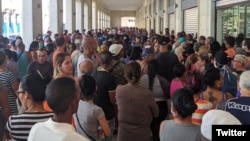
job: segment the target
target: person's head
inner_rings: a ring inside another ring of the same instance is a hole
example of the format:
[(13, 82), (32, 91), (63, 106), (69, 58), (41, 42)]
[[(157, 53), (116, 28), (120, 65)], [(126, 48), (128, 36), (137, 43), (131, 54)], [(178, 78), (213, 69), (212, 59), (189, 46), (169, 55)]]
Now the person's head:
[(208, 65), (209, 63), (210, 65), (210, 59), (208, 55), (208, 53), (202, 53), (198, 55), (198, 58), (197, 63), (199, 67), (204, 67)]
[(139, 79), (140, 81), (141, 73), (141, 67), (139, 63), (135, 61), (133, 61), (129, 62), (129, 63), (125, 65), (124, 70), (124, 75), (126, 79), (129, 83), (134, 84), (138, 83)]
[(26, 111), (32, 103), (42, 103), (45, 99), (45, 92), (46, 86), (49, 82), (51, 80), (46, 78), (50, 78), (48, 76), (36, 74), (26, 74), (21, 80), (21, 81), (19, 85), (18, 91), (16, 93), (22, 104), (22, 105)]
[(30, 45), (29, 51), (37, 51), (37, 50), (39, 47), (39, 43), (36, 41), (32, 41)]
[(160, 44), (156, 43), (154, 45), (154, 53), (158, 53), (159, 51), (159, 45)]
[(159, 49), (160, 52), (168, 51), (168, 45), (170, 41), (169, 37), (161, 36), (163, 37), (161, 37), (158, 39)]
[(199, 55), (203, 53), (204, 53), (208, 54), (209, 50), (208, 46), (202, 45), (204, 46), (200, 46), (197, 53)]
[(56, 60), (54, 72), (54, 76), (55, 78), (59, 76), (73, 76), (73, 67), (72, 60), (70, 54), (69, 54), (65, 52), (63, 53), (59, 53), (56, 58)]
[(12, 60), (16, 62), (17, 60), (17, 56), (16, 52), (12, 51), (8, 49), (5, 49), (4, 52), (9, 60)]
[(245, 55), (242, 55), (236, 54), (232, 62), (233, 64), (233, 68), (237, 69), (236, 70), (240, 68), (246, 68), (247, 58)]
[(92, 99), (94, 93), (96, 89), (96, 84), (95, 79), (91, 76), (87, 75), (83, 75), (81, 78), (80, 83), (79, 81), (79, 85), (81, 90), (81, 96), (86, 99), (88, 99), (86, 100)]
[(202, 137), (209, 141), (212, 140), (212, 125), (241, 125), (241, 123), (238, 119), (228, 112), (226, 111), (214, 109), (210, 110), (203, 115), (202, 120), (201, 127), (201, 131)]
[(175, 65), (173, 69), (175, 76), (175, 77), (179, 78), (183, 76), (186, 70), (185, 65), (184, 65), (180, 63), (179, 63)]
[(113, 60), (113, 56), (112, 55), (109, 51), (106, 51), (100, 54), (100, 58), (101, 66), (108, 70), (111, 69)]
[(205, 45), (209, 46), (215, 41), (214, 37), (210, 36), (208, 36), (205, 41)]
[(114, 58), (119, 59), (123, 56), (123, 48), (122, 44), (112, 44), (109, 48), (109, 52), (111, 52), (114, 57)]
[(56, 46), (59, 47), (64, 47), (65, 45), (65, 40), (63, 36), (59, 36), (61, 37), (57, 37), (55, 40)]
[(25, 46), (22, 40), (20, 39), (16, 39), (15, 44), (18, 50), (23, 51), (25, 48)]
[(193, 93), (189, 90), (185, 88), (179, 88), (181, 89), (177, 89), (174, 93), (171, 100), (171, 111), (174, 117), (177, 117), (181, 119), (191, 118), (193, 112), (197, 109), (197, 105), (195, 103)]
[(132, 48), (131, 57), (130, 55), (130, 60), (135, 60), (133, 61), (137, 60), (141, 60), (142, 58), (142, 50), (140, 46), (136, 46)]
[(223, 51), (219, 51), (215, 54), (214, 61), (214, 65), (215, 67), (220, 69), (221, 68), (225, 65), (229, 64), (228, 63), (228, 59), (227, 54)]
[(75, 43), (70, 43), (68, 47), (68, 53), (70, 53), (70, 54), (74, 51), (76, 50), (76, 46)]
[(44, 49), (38, 49), (37, 54), (37, 60), (39, 64), (44, 64), (47, 60), (48, 54), (47, 56), (47, 51)]
[(109, 50), (108, 46), (104, 44), (103, 43), (100, 47), (101, 52), (104, 52)]
[(216, 53), (222, 49), (222, 48), (219, 42), (217, 41), (213, 41), (215, 42), (211, 43), (210, 48), (210, 52), (213, 57), (214, 57)]
[[(55, 115), (68, 116), (72, 116), (73, 114), (73, 113), (77, 112), (79, 99), (80, 99), (80, 89), (75, 80), (71, 78), (65, 77), (61, 77), (51, 81), (48, 85), (46, 89), (46, 100), (49, 106), (55, 114)], [(65, 112), (66, 114), (68, 110), (71, 114), (72, 115), (65, 115)]]
[(243, 48), (247, 51), (249, 52), (250, 50), (250, 38), (246, 38), (248, 39), (243, 40), (242, 47)]
[(183, 81), (183, 86), (191, 91), (192, 91), (193, 94), (198, 94), (202, 91), (203, 85), (202, 74), (200, 72), (196, 71), (188, 71), (184, 74)]
[(239, 86), (239, 87), (241, 94), (241, 96), (250, 96), (249, 92), (250, 90), (250, 72), (249, 70), (244, 72), (240, 75)]
[(97, 48), (97, 43), (95, 39), (91, 36), (85, 36), (82, 41), (82, 48), (83, 46), (84, 54), (86, 54), (93, 55)]
[(0, 66), (5, 65), (7, 61), (6, 58), (6, 56), (4, 52), (0, 51)]
[(211, 67), (207, 69), (204, 73), (203, 78), (204, 84), (208, 86), (209, 87), (216, 88), (220, 90), (223, 86), (224, 82), (224, 78), (222, 74), (221, 74), (219, 69), (214, 67)]
[(235, 38), (231, 36), (229, 36), (225, 38), (225, 44), (226, 48), (233, 48), (235, 44)]

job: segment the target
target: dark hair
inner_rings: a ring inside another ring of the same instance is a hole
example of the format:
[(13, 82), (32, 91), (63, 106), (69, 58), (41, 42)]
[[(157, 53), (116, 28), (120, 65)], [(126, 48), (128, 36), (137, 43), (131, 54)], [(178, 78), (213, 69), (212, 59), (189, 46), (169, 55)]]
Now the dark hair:
[(87, 75), (83, 75), (82, 78), (79, 83), (80, 88), (83, 96), (89, 98), (91, 98), (92, 97), (94, 92), (95, 92), (96, 88), (96, 84), (95, 79), (91, 76)]
[(68, 108), (72, 100), (76, 99), (77, 95), (77, 90), (75, 84), (75, 80), (72, 79), (67, 77), (62, 77), (55, 79), (50, 82), (46, 89), (46, 99), (49, 106), (55, 114), (57, 114), (64, 113)]
[(6, 58), (6, 56), (4, 52), (0, 51), (0, 64), (1, 66), (4, 62)]
[(204, 81), (204, 84), (208, 85), (206, 86), (214, 87), (215, 83), (215, 81), (220, 79), (220, 70), (214, 67), (212, 67), (208, 68), (205, 72), (203, 77)]
[(186, 70), (185, 65), (181, 64), (183, 63), (179, 63), (175, 65), (173, 69), (174, 73), (176, 77), (182, 77), (184, 74)]
[(233, 47), (235, 44), (235, 38), (231, 36), (229, 36), (225, 38), (226, 43)]
[(210, 47), (210, 51), (213, 57), (214, 57), (216, 53), (222, 49), (222, 48), (219, 42), (217, 41), (213, 41), (215, 42), (211, 43)]
[(4, 52), (8, 58), (9, 59), (13, 59), (16, 63), (17, 61), (17, 56), (16, 52), (12, 51), (8, 49), (5, 49)]
[(246, 38), (244, 43), (244, 47), (245, 45), (249, 50), (250, 48), (250, 38)]
[(56, 45), (58, 46), (62, 46), (65, 42), (65, 40), (63, 36), (59, 36), (61, 37), (57, 37), (55, 41)]
[(106, 65), (112, 64), (111, 63), (113, 59), (112, 53), (108, 51), (105, 51), (101, 53), (100, 58), (101, 64)]
[(153, 90), (153, 86), (154, 80), (155, 77), (158, 72), (159, 63), (158, 62), (156, 59), (153, 59), (149, 61), (148, 64), (148, 70), (147, 74), (149, 79), (149, 90)]
[(135, 61), (133, 61), (129, 62), (129, 63), (125, 65), (124, 72), (125, 77), (127, 80), (127, 81), (132, 83), (133, 84), (137, 83), (140, 79), (141, 75), (141, 67), (139, 63)]
[(48, 43), (46, 46), (47, 52), (49, 56), (53, 51), (54, 51), (55, 47), (53, 43)]
[(140, 46), (136, 46), (132, 48), (132, 51), (130, 56), (130, 60), (135, 60), (133, 61), (137, 60), (140, 60), (142, 56), (142, 50)]
[(197, 108), (197, 106), (194, 100), (193, 94), (192, 91), (189, 90), (184, 88), (179, 88), (181, 89), (177, 89), (174, 93), (172, 99), (173, 106), (176, 110), (179, 116), (184, 119), (187, 117), (192, 116), (192, 114)]
[(200, 72), (196, 71), (187, 71), (184, 76), (183, 80), (183, 84), (184, 88), (186, 88), (193, 92), (195, 94), (199, 94), (199, 92), (201, 92), (203, 88), (202, 74)]
[(206, 52), (202, 53), (199, 55), (200, 60), (204, 61), (205, 63), (205, 69), (209, 67), (211, 63), (210, 60), (209, 55), (208, 57), (208, 53), (204, 53)]
[(20, 85), (23, 90), (28, 92), (31, 95), (34, 102), (43, 102), (45, 99), (45, 94), (46, 86), (49, 82), (46, 80), (42, 78), (46, 78), (43, 76), (38, 75), (40, 74), (26, 74), (21, 80)]
[(36, 41), (32, 41), (30, 45), (29, 51), (36, 51), (34, 49), (37, 47), (39, 47), (39, 43)]

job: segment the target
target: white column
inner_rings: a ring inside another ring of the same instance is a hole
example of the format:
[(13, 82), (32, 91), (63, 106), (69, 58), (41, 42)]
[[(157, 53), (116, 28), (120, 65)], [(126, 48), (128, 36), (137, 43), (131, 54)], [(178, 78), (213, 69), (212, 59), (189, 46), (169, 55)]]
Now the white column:
[[(169, 18), (168, 20), (168, 15), (167, 11), (168, 3), (169, 2), (165, 1), (164, 2), (163, 10), (165, 11), (163, 17), (163, 27), (164, 29), (169, 27), (168, 22)], [(164, 30), (163, 33), (165, 32)]]
[(76, 16), (75, 9), (75, 0), (65, 0), (64, 3), (65, 1), (64, 5), (65, 3), (64, 9), (64, 13), (63, 13), (65, 21), (65, 29), (68, 30), (69, 33), (72, 33), (75, 29), (75, 14)]
[[(214, 21), (215, 13), (215, 9), (214, 5), (215, 5), (213, 1), (209, 1), (199, 0), (198, 6), (199, 10), (199, 29), (198, 36), (202, 35), (207, 36), (214, 36)], [(205, 25), (207, 26), (204, 26)]]
[(92, 0), (88, 0), (88, 27), (89, 31), (91, 29), (93, 29), (92, 24), (93, 19), (92, 14)]
[(2, 25), (3, 27), (2, 23), (3, 25), (3, 19), (2, 6), (2, 0), (0, 0), (0, 35), (2, 35)]
[(89, 10), (87, 3), (84, 3), (84, 27), (87, 32), (89, 30), (88, 25), (88, 8)]
[(82, 10), (83, 7), (82, 2), (80, 0), (76, 0), (75, 4), (76, 16), (76, 20), (75, 18), (76, 24), (76, 30), (82, 31), (83, 27), (82, 29), (83, 21), (82, 23), (83, 19), (83, 15), (82, 17), (83, 13), (83, 8)]
[(157, 13), (156, 18), (156, 25), (155, 28), (156, 26), (156, 31), (159, 35), (160, 31), (160, 23), (159, 10), (159, 0), (157, 0), (156, 3), (156, 11), (155, 12)]
[(22, 0), (21, 7), (22, 7), (21, 14), (21, 35), (23, 38), (24, 43), (26, 47), (26, 51), (29, 47), (29, 45), (33, 40), (36, 36), (37, 34), (41, 34), (42, 32), (42, 0)]
[(58, 33), (62, 34), (63, 30), (63, 2), (60, 0), (49, 0), (49, 29), (54, 33)]
[(181, 7), (182, 3), (182, 0), (176, 0), (176, 4), (178, 5), (176, 8), (175, 14), (176, 18), (176, 22), (174, 23), (176, 23), (176, 27), (175, 32), (176, 33), (183, 31), (183, 22), (184, 24), (183, 16), (183, 12), (181, 8), (182, 6)]

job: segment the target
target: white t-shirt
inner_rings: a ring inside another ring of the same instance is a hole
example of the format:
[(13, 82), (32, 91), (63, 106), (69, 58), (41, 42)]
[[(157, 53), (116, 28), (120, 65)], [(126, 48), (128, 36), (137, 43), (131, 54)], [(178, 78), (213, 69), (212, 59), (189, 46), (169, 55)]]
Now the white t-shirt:
[(89, 141), (89, 139), (80, 135), (81, 134), (76, 133), (76, 131), (74, 127), (70, 124), (66, 123), (61, 123), (55, 122), (50, 118), (48, 121), (36, 123), (31, 129), (30, 133), (29, 134), (28, 141)]
[(77, 76), (82, 76), (83, 74), (80, 70), (80, 65), (82, 62), (87, 60), (93, 63), (94, 67), (95, 65), (96, 64), (92, 61), (94, 60), (92, 60), (87, 56), (83, 54), (80, 54), (79, 58), (78, 56), (77, 69)]

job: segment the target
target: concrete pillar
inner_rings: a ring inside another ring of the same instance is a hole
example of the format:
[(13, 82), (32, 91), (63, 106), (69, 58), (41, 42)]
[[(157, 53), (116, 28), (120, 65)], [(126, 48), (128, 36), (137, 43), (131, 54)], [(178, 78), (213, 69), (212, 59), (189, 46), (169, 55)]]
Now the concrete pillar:
[(2, 0), (0, 0), (0, 35), (2, 35), (2, 30), (3, 24), (2, 26), (3, 22), (3, 18), (2, 7)]
[(22, 0), (21, 5), (22, 5), (21, 15), (21, 35), (23, 38), (24, 43), (26, 47), (26, 50), (28, 50), (30, 44), (36, 36), (37, 35), (42, 33), (42, 0)]
[(89, 30), (88, 25), (88, 8), (89, 10), (88, 5), (85, 1), (84, 3), (84, 27), (86, 30), (87, 32)]
[[(164, 29), (169, 27), (168, 23), (169, 19), (168, 20), (168, 15), (167, 11), (168, 3), (169, 2), (165, 1), (164, 2), (163, 10), (165, 11), (163, 17), (163, 27)], [(165, 32), (164, 30), (163, 33)]]
[(68, 30), (69, 33), (72, 33), (75, 29), (75, 18), (76, 14), (75, 9), (75, 0), (66, 0), (64, 1), (65, 3), (63, 4), (66, 4), (62, 7), (64, 7), (64, 12), (63, 16), (64, 14), (65, 24), (64, 22), (65, 26), (65, 29)]
[(83, 27), (83, 12), (84, 12), (83, 8), (84, 6), (82, 1), (78, 0), (76, 0), (75, 4), (75, 8), (76, 12), (75, 10), (76, 16), (76, 20), (75, 18), (76, 24), (76, 29), (80, 31), (82, 31)]
[(89, 30), (92, 29), (92, 22), (93, 20), (92, 17), (93, 19), (92, 14), (92, 0), (88, 0), (88, 28)]
[(156, 26), (155, 24), (156, 29), (156, 33), (160, 34), (160, 23), (159, 10), (159, 0), (156, 0), (156, 12), (155, 10), (156, 14)]
[[(215, 18), (214, 20), (215, 14), (215, 5), (213, 1), (208, 1), (200, 0), (198, 1), (199, 15), (199, 25), (198, 36), (203, 35), (207, 37), (208, 36), (214, 36), (214, 24)], [(204, 26), (205, 25), (207, 26)]]
[(81, 21), (81, 28), (83, 31), (84, 27), (84, 0), (81, 0), (81, 18), (82, 16)]
[(176, 8), (175, 14), (176, 18), (176, 22), (174, 23), (176, 23), (176, 27), (175, 32), (176, 33), (183, 31), (183, 25), (184, 21), (183, 16), (183, 12), (181, 8), (182, 6), (181, 7), (182, 3), (182, 0), (176, 0), (176, 4), (178, 5)]
[(57, 33), (62, 34), (63, 32), (63, 2), (60, 0), (49, 0), (49, 28), (53, 33)]

